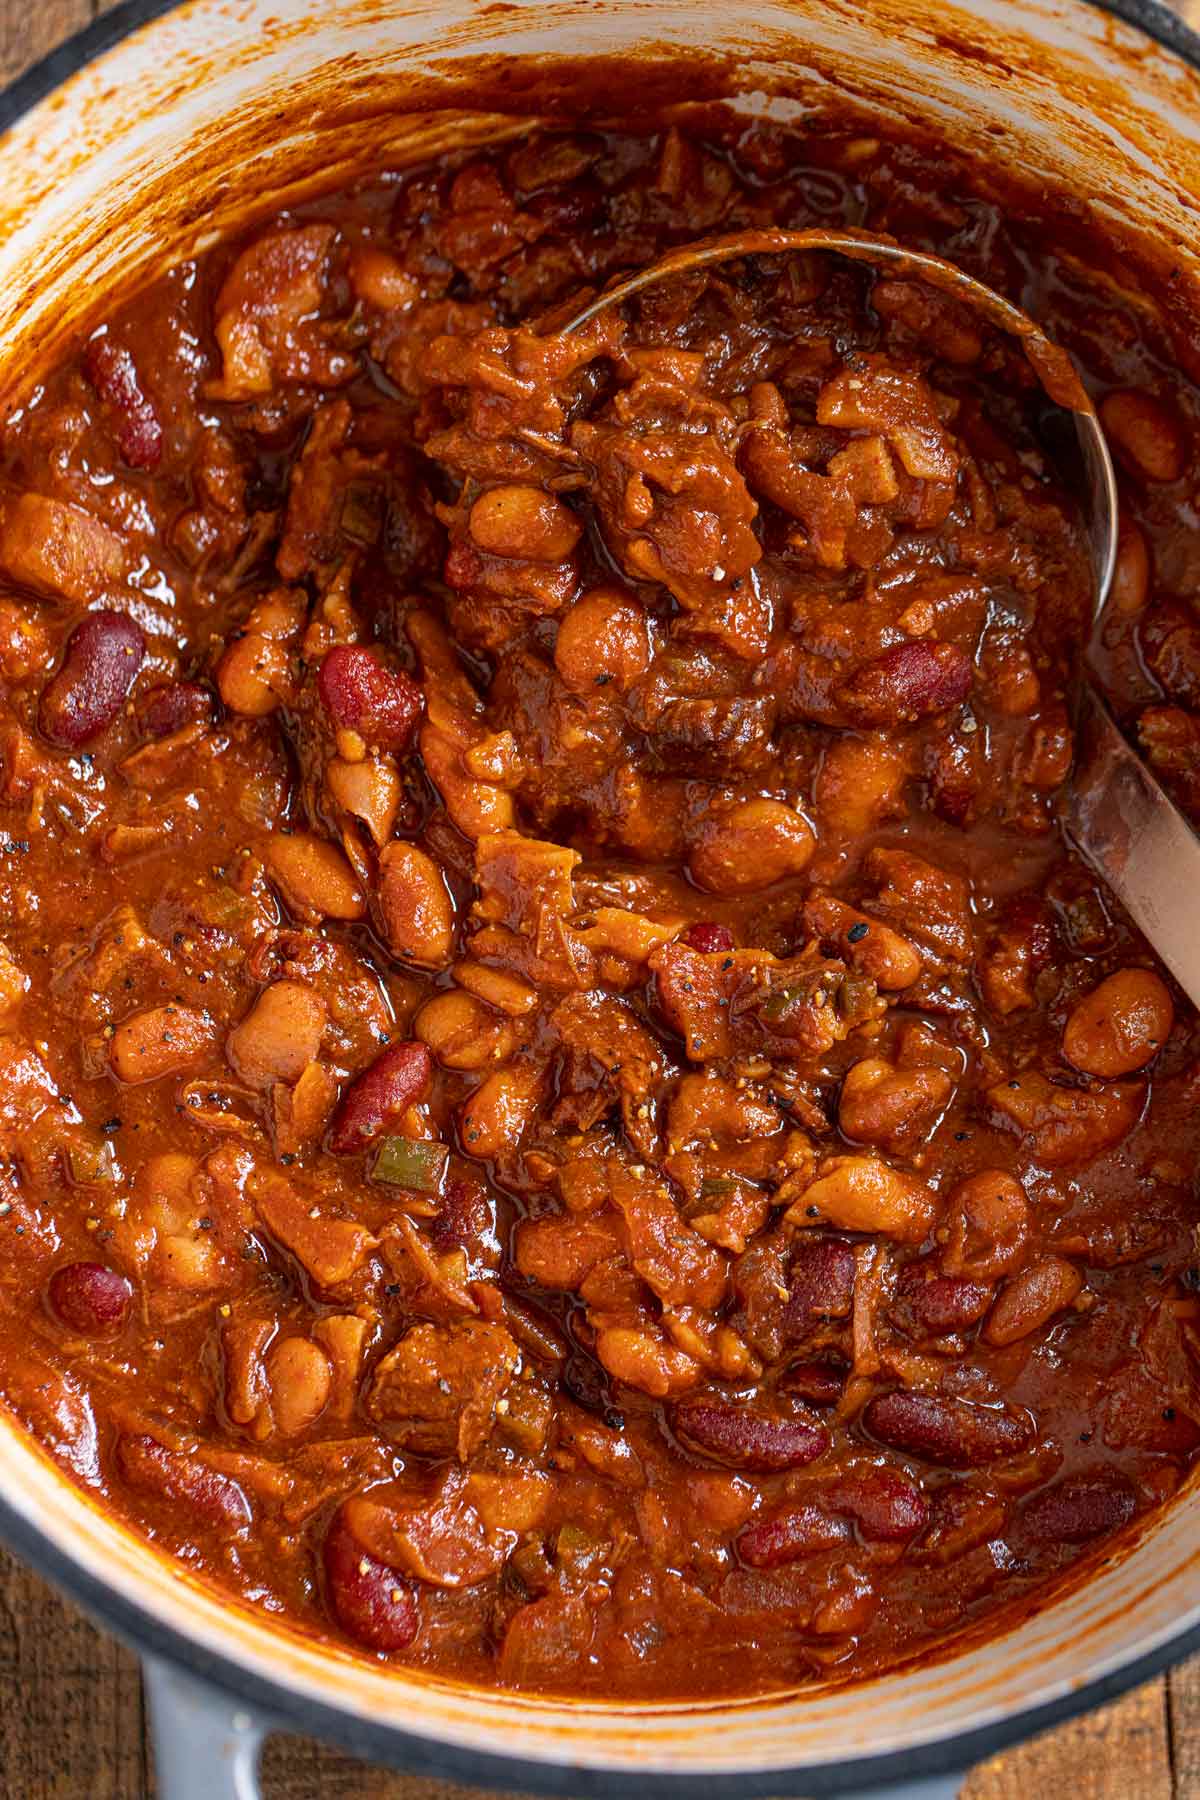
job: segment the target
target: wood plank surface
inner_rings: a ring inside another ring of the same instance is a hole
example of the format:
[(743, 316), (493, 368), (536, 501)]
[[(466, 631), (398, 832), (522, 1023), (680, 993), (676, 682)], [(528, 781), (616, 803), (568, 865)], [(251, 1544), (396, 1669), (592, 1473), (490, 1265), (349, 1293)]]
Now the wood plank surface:
[[(136, 1659), (99, 1631), (41, 1581), (0, 1550), (0, 1683), (5, 1699), (0, 1730), (0, 1800), (153, 1800), (155, 1790)], [(1103, 1709), (992, 1759), (971, 1772), (961, 1800), (1200, 1800), (1200, 1662), (1199, 1658)], [(273, 1739), (263, 1764), (266, 1800), (480, 1800), (462, 1787), (374, 1770), (310, 1739)], [(0, 80), (8, 81), (115, 0), (0, 0)], [(1189, 0), (1183, 10), (1200, 23), (1200, 0)]]

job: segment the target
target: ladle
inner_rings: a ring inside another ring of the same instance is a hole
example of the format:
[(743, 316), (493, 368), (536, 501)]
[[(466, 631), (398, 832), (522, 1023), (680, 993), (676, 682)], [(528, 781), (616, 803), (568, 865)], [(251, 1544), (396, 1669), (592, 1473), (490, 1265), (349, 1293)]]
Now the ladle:
[(1074, 844), (1118, 898), (1193, 1002), (1200, 1007), (1200, 838), (1120, 730), (1097, 683), (1093, 657), (1112, 582), (1117, 550), (1118, 504), (1115, 470), (1101, 423), (1071, 359), (1020, 308), (948, 261), (857, 230), (764, 228), (722, 236), (684, 246), (609, 286), (558, 329), (569, 332), (582, 328), (602, 312), (655, 285), (698, 269), (750, 256), (827, 252), (879, 266), (947, 293), (1017, 340), (1048, 398), (1071, 419), (1079, 449), (1077, 484), (1093, 572), (1091, 631), (1081, 662), (1076, 714), (1076, 754), (1072, 780), (1063, 805), (1063, 824)]

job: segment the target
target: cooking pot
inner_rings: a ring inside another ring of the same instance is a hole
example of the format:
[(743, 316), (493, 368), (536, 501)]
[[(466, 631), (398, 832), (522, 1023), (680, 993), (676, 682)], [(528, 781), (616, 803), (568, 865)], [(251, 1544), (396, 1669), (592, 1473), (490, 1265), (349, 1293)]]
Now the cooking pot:
[[(728, 96), (746, 110), (792, 117), (850, 94), (900, 121), (927, 119), (985, 161), (1092, 198), (1114, 229), (1148, 232), (1172, 264), (1158, 298), (1195, 314), (1200, 265), (1200, 41), (1156, 0), (960, 0), (521, 0), (128, 0), (0, 97), (0, 365), (10, 408), (33, 373), (121, 289), (192, 253), (253, 213), (352, 178), (363, 169), (527, 131), (535, 113), (622, 110), (631, 68), (666, 101)], [(163, 1800), (251, 1800), (259, 1741), (269, 1729), (315, 1731), (370, 1759), (486, 1785), (564, 1793), (702, 1796), (889, 1791), (946, 1800), (971, 1761), (1142, 1680), (1200, 1646), (1200, 1517), (1187, 1491), (1127, 1547), (1001, 1636), (962, 1645), (953, 1655), (858, 1685), (730, 1704), (601, 1706), (474, 1691), (319, 1645), (209, 1590), (108, 1516), (0, 1410), (0, 1536), (144, 1656)]]

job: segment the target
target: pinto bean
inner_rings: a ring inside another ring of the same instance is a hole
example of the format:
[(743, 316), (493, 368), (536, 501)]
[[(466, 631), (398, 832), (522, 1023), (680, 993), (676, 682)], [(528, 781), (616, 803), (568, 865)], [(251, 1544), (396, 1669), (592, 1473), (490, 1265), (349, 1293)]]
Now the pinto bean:
[(685, 1446), (730, 1466), (761, 1472), (772, 1472), (805, 1466), (823, 1455), (829, 1447), (829, 1435), (823, 1428), (801, 1417), (777, 1417), (750, 1407), (697, 1397), (679, 1402), (672, 1410), (671, 1423), (676, 1435)]
[(328, 1017), (326, 1003), (312, 987), (298, 981), (279, 980), (264, 989), (249, 1012), (226, 1039), (226, 1055), (235, 1072), (252, 1087), (267, 1088), (277, 1081), (294, 1084), (310, 1062), (315, 1061)]
[(522, 484), (502, 484), (481, 494), (471, 508), (467, 525), (474, 543), (489, 555), (557, 564), (570, 555), (582, 534), (582, 524), (566, 503), (539, 487)]
[(346, 855), (335, 845), (309, 832), (277, 833), (271, 835), (264, 854), (266, 867), (293, 912), (306, 921), (315, 922), (324, 917), (355, 922), (366, 915), (366, 898)]
[(444, 968), (453, 957), (456, 920), (454, 904), (439, 867), (428, 854), (412, 843), (394, 841), (385, 847), (379, 863), (379, 900), (384, 934), (391, 952), (404, 960), (426, 968)]
[(1123, 511), (1119, 521), (1117, 553), (1111, 588), (1112, 602), (1118, 612), (1127, 617), (1135, 615), (1144, 609), (1149, 593), (1151, 574), (1150, 554), (1145, 535), (1140, 527)]
[(985, 1283), (1014, 1270), (1023, 1258), (1030, 1231), (1030, 1212), (1023, 1187), (1014, 1177), (999, 1169), (983, 1169), (957, 1185), (950, 1195), (946, 1217), (946, 1240), (941, 1263), (947, 1274)]
[(1030, 1536), (1039, 1542), (1076, 1544), (1116, 1531), (1129, 1522), (1138, 1507), (1133, 1485), (1114, 1470), (1099, 1470), (1091, 1474), (1069, 1477), (1034, 1496), (1023, 1509), (1023, 1522)]
[(167, 1447), (148, 1435), (130, 1435), (119, 1438), (115, 1456), (122, 1479), (133, 1489), (167, 1502), (176, 1520), (180, 1511), (191, 1513), (213, 1527), (238, 1531), (246, 1529), (251, 1524), (251, 1508), (238, 1482), (210, 1467), (197, 1457)]
[(433, 996), (420, 1010), (412, 1023), (414, 1032), (444, 1067), (464, 1071), (478, 1071), (489, 1065), (506, 1062), (516, 1048), (517, 1036), (511, 1021), (469, 993), (453, 990)]
[(1029, 1336), (1073, 1304), (1083, 1287), (1083, 1278), (1074, 1266), (1058, 1256), (1046, 1255), (1031, 1263), (1007, 1281), (990, 1313), (982, 1334), (989, 1345), (1004, 1346)]
[(857, 970), (870, 976), (881, 990), (891, 992), (910, 986), (921, 974), (922, 962), (919, 952), (908, 940), (888, 926), (829, 895), (813, 895), (806, 901), (803, 916), (806, 929)]
[(1074, 1007), (1063, 1032), (1063, 1052), (1068, 1061), (1083, 1072), (1110, 1080), (1137, 1072), (1151, 1062), (1168, 1038), (1174, 1024), (1174, 1007), (1167, 985), (1151, 970), (1136, 967), (1119, 970), (1098, 985)]
[(883, 1058), (865, 1058), (852, 1065), (843, 1080), (838, 1109), (838, 1125), (845, 1136), (855, 1142), (872, 1144), (897, 1152), (916, 1139), (925, 1140), (954, 1093), (954, 1082), (948, 1074), (935, 1066), (898, 1067)]
[(317, 675), (317, 693), (337, 729), (356, 732), (367, 744), (379, 749), (400, 752), (408, 748), (420, 716), (423, 695), (409, 674), (387, 665), (377, 651), (359, 646), (337, 645), (327, 651)]
[(754, 892), (806, 869), (815, 849), (815, 837), (806, 819), (798, 811), (774, 799), (744, 800), (710, 821), (691, 853), (689, 865), (694, 881), (711, 893), (728, 894)]
[(972, 1468), (1028, 1450), (1035, 1434), (1029, 1421), (1010, 1412), (949, 1397), (897, 1390), (869, 1401), (862, 1418), (867, 1431), (881, 1443), (937, 1464), (956, 1469)]
[(487, 1077), (474, 1092), (460, 1113), (459, 1130), (464, 1150), (473, 1157), (487, 1159), (517, 1148), (524, 1131), (536, 1112), (541, 1094), (541, 1076), (533, 1064), (514, 1064)]
[(432, 1065), (428, 1049), (421, 1043), (407, 1041), (391, 1045), (346, 1089), (333, 1116), (328, 1141), (329, 1151), (340, 1156), (362, 1151), (391, 1126), (399, 1123), (406, 1109), (424, 1096), (431, 1080)]
[(820, 828), (848, 838), (860, 836), (884, 820), (903, 811), (903, 790), (910, 772), (903, 749), (881, 732), (864, 738), (847, 734), (835, 739), (826, 750), (814, 785), (814, 802)]
[(299, 1436), (317, 1421), (328, 1402), (333, 1382), (332, 1369), (328, 1358), (320, 1347), (301, 1337), (287, 1336), (275, 1341), (267, 1352), (265, 1366), (271, 1393), (271, 1411), (277, 1429), (286, 1437)]
[(817, 1175), (787, 1213), (787, 1222), (803, 1226), (827, 1223), (844, 1230), (878, 1233), (902, 1242), (921, 1243), (935, 1224), (936, 1198), (923, 1182), (874, 1156), (837, 1156), (825, 1159)]
[(737, 1539), (736, 1547), (741, 1560), (753, 1568), (767, 1569), (786, 1565), (822, 1551), (838, 1548), (849, 1540), (850, 1531), (844, 1520), (832, 1516), (811, 1505), (794, 1507), (748, 1526)]
[(566, 686), (579, 694), (611, 685), (622, 694), (647, 670), (651, 658), (647, 614), (637, 601), (615, 588), (596, 588), (583, 595), (561, 618), (554, 652), (555, 668)]
[(956, 645), (921, 639), (893, 646), (860, 669), (838, 692), (838, 701), (855, 724), (879, 727), (911, 723), (931, 713), (943, 711), (961, 703), (970, 691), (973, 675), (972, 660)]
[(1142, 391), (1126, 389), (1112, 392), (1101, 402), (1100, 417), (1115, 454), (1133, 473), (1150, 482), (1170, 483), (1180, 479), (1187, 462), (1188, 446), (1184, 427), (1177, 415), (1165, 403)]
[(120, 1331), (129, 1316), (132, 1302), (132, 1289), (127, 1279), (116, 1271), (102, 1264), (80, 1261), (59, 1266), (50, 1278), (47, 1295), (52, 1312), (74, 1331), (89, 1337), (111, 1337)]
[(69, 635), (61, 665), (43, 691), (38, 714), (39, 729), (52, 745), (75, 750), (99, 735), (117, 718), (145, 656), (145, 640), (140, 627), (127, 615), (111, 608), (88, 613)]
[(411, 1582), (366, 1550), (349, 1527), (344, 1507), (336, 1514), (324, 1543), (323, 1558), (329, 1602), (339, 1624), (351, 1637), (369, 1649), (384, 1654), (405, 1649), (412, 1643), (420, 1626), (420, 1614)]
[(216, 669), (216, 681), (222, 702), (229, 711), (241, 717), (260, 718), (270, 716), (292, 694), (294, 686), (289, 647), (285, 641), (250, 631), (230, 642)]
[(365, 758), (354, 762), (335, 756), (325, 766), (325, 783), (336, 805), (363, 821), (377, 846), (382, 847), (388, 843), (397, 818), (402, 797), (402, 785), (398, 771), (390, 759)]
[(144, 1009), (132, 1015), (115, 1028), (109, 1047), (109, 1062), (114, 1074), (126, 1084), (139, 1084), (182, 1073), (202, 1061), (215, 1044), (216, 1028), (207, 1014), (184, 1006), (169, 1003), (162, 1006)]

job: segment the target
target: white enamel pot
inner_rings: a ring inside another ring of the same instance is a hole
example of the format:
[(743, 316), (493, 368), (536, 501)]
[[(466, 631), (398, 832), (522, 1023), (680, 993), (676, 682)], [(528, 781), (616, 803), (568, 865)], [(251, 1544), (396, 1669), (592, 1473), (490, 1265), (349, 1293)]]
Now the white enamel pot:
[[(583, 102), (621, 112), (621, 67), (662, 64), (665, 98), (731, 93), (747, 110), (769, 105), (786, 116), (844, 89), (900, 117), (934, 118), (967, 147), (1098, 199), (1115, 226), (1137, 225), (1170, 247), (1181, 305), (1200, 272), (1200, 42), (1155, 0), (1114, 0), (1110, 10), (1072, 0), (660, 0), (189, 0), (129, 0), (0, 97), (0, 396), (14, 404), (30, 375), (118, 287), (140, 280), (273, 202), (341, 181), (377, 161), (403, 162), (467, 141), (523, 132), (544, 95), (529, 79), (538, 58), (577, 59), (552, 81), (565, 112)], [(163, 1800), (251, 1800), (259, 1740), (268, 1729), (314, 1731), (374, 1760), (485, 1785), (564, 1793), (717, 1797), (873, 1791), (947, 1800), (974, 1759), (1138, 1682), (1200, 1646), (1200, 1516), (1187, 1491), (1129, 1548), (1005, 1634), (865, 1685), (738, 1704), (661, 1707), (573, 1705), (461, 1689), (323, 1648), (219, 1597), (113, 1522), (0, 1411), (0, 1536), (146, 1658)]]

